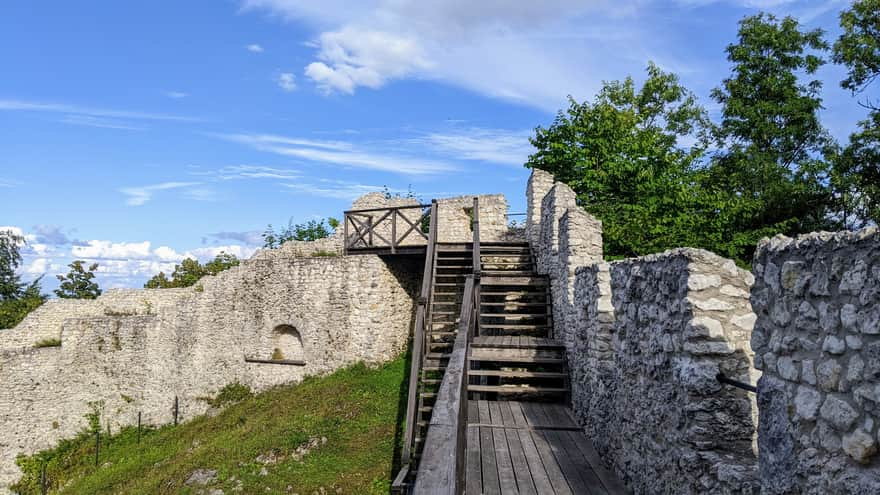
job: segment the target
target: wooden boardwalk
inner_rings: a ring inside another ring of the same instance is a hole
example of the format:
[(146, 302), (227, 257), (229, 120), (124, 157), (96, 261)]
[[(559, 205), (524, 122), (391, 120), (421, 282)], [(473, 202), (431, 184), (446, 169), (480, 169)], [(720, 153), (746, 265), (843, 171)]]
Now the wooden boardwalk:
[(627, 493), (621, 483), (603, 467), (595, 450), (574, 421), (568, 408), (560, 404), (530, 402), (470, 400), (468, 406), (466, 477), (466, 494), (471, 495), (545, 494), (596, 495)]

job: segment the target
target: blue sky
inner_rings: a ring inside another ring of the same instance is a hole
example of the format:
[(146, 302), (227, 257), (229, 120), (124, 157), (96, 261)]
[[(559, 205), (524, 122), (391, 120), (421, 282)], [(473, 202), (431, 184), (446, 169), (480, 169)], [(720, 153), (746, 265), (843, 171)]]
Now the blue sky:
[[(678, 74), (712, 112), (718, 113), (707, 95), (730, 72), (723, 48), (735, 39), (738, 19), (761, 10), (799, 17), (807, 26), (826, 28), (830, 40), (838, 33), (837, 16), (846, 1), (727, 0), (623, 1), (418, 0), (351, 1), (245, 0), (123, 2), (103, 1), (58, 2), (9, 0), (0, 6), (0, 226), (15, 227), (28, 237), (23, 272), (26, 280), (44, 273), (47, 290), (72, 259), (97, 260), (101, 265), (99, 280), (104, 287), (140, 286), (153, 272), (168, 270), (186, 255), (206, 259), (222, 249), (246, 257), (260, 244), (259, 233), (267, 225), (340, 215), (357, 195), (386, 186), (395, 191), (413, 190), (424, 199), (470, 193), (506, 193), (514, 212), (524, 211), (525, 159), (531, 150), (527, 139), (536, 125), (548, 125), (569, 94), (580, 100), (592, 98), (602, 81), (634, 76), (639, 80), (649, 59)], [(825, 81), (824, 123), (843, 140), (865, 113), (838, 84), (843, 70), (828, 65), (819, 76)]]

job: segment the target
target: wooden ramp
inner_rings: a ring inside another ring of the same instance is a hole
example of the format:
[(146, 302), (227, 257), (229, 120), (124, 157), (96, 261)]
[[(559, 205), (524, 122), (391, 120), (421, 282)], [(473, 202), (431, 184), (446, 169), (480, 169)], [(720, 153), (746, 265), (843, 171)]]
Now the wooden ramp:
[(568, 408), (560, 404), (531, 402), (471, 400), (468, 404), (468, 414), (466, 464), (466, 491), (467, 495), (550, 494), (590, 495), (621, 494), (627, 493), (621, 483), (603, 467), (595, 450), (574, 421)]

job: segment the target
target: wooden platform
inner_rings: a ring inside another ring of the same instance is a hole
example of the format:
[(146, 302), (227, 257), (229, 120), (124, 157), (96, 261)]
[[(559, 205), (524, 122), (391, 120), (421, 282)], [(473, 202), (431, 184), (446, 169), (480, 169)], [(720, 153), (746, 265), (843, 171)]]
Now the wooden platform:
[(572, 494), (622, 494), (626, 492), (621, 483), (603, 467), (595, 450), (574, 421), (568, 408), (559, 404), (506, 401), (472, 401), (468, 405), (466, 477), (468, 495), (490, 494)]

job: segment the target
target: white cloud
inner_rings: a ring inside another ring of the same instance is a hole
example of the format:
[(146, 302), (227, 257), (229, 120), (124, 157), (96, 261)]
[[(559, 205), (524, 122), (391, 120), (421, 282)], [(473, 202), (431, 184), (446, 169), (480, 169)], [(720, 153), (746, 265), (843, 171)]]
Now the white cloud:
[(51, 260), (47, 258), (35, 258), (29, 263), (25, 266), (23, 272), (29, 275), (35, 276), (39, 276), (45, 274), (49, 269)]
[(151, 243), (149, 241), (137, 242), (113, 242), (105, 240), (89, 240), (83, 245), (76, 245), (72, 247), (71, 252), (72, 256), (77, 258), (122, 260), (133, 259), (147, 259), (153, 256), (150, 247)]
[(234, 255), (240, 259), (248, 259), (256, 252), (258, 248), (249, 246), (233, 245), (224, 245), (222, 246), (214, 246), (197, 248), (187, 252), (184, 256), (198, 259), (202, 261), (207, 261), (212, 259), (222, 252)]
[(245, 165), (236, 165), (224, 167), (216, 171), (199, 173), (196, 175), (211, 175), (221, 180), (265, 179), (292, 180), (301, 177), (300, 172), (296, 170), (276, 167)]
[(337, 141), (331, 144), (303, 139), (261, 135), (236, 134), (234, 135), (217, 135), (222, 138), (246, 144), (258, 150), (318, 163), (322, 163), (347, 167), (352, 167), (415, 175), (439, 173), (456, 169), (452, 165), (440, 161), (359, 150), (352, 144), (341, 145)]
[(11, 188), (16, 187), (19, 183), (16, 181), (12, 181), (14, 180), (0, 178), (0, 187)]
[(254, 53), (260, 53), (264, 52), (264, 48), (261, 45), (257, 44), (250, 44), (246, 46), (247, 50)]
[(173, 249), (169, 247), (165, 246), (160, 246), (153, 251), (153, 254), (157, 257), (162, 261), (167, 262), (178, 262), (182, 260), (184, 256), (178, 253)]
[(367, 193), (380, 191), (384, 190), (381, 186), (358, 184), (333, 183), (324, 185), (311, 183), (286, 183), (281, 185), (295, 192), (321, 197), (325, 197), (344, 200), (353, 200)]
[(278, 85), (283, 91), (288, 92), (292, 92), (297, 88), (295, 80), (295, 77), (293, 73), (282, 73), (277, 77), (276, 81)]
[(0, 100), (0, 111), (23, 111), (34, 112), (57, 113), (95, 117), (100, 117), (141, 120), (178, 121), (186, 121), (190, 122), (199, 121), (199, 119), (189, 117), (165, 114), (110, 109), (87, 107), (71, 104), (27, 101), (19, 100)]
[(176, 91), (169, 91), (165, 92), (165, 96), (166, 96), (173, 99), (180, 99), (189, 96), (189, 94), (184, 92)]
[(469, 128), (459, 131), (448, 133), (431, 133), (421, 138), (416, 139), (415, 142), (451, 156), (462, 159), (482, 161), (517, 166), (522, 166), (526, 161), (529, 155), (534, 151), (529, 141), (530, 131), (511, 131), (496, 129)]
[(62, 123), (83, 126), (122, 130), (143, 130), (143, 127), (129, 125), (129, 124), (116, 120), (86, 115), (67, 115), (58, 121)]
[(155, 192), (160, 191), (184, 188), (199, 185), (199, 182), (167, 182), (163, 183), (136, 187), (126, 187), (119, 190), (128, 197), (126, 204), (133, 206), (140, 206), (151, 200)]

